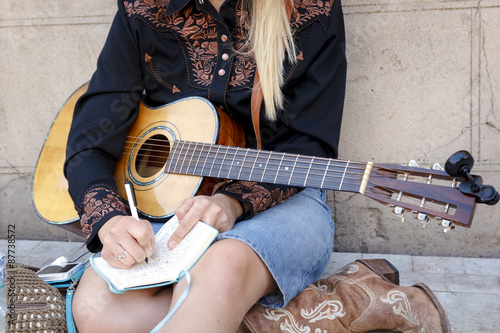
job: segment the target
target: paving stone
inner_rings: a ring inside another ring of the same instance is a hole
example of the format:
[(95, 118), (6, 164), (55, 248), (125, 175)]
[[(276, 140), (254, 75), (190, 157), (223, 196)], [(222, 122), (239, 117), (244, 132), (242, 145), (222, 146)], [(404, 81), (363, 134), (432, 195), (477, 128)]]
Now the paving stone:
[[(436, 257), (424, 257), (400, 255), (348, 253), (334, 252), (322, 277), (326, 277), (335, 273), (347, 264), (357, 259), (385, 258), (395, 265), (401, 272), (401, 285), (409, 286), (419, 282), (427, 284), (434, 292), (448, 314), (452, 328), (452, 333), (465, 333), (476, 332), (495, 333), (500, 332), (500, 259)], [(79, 255), (86, 252), (83, 242), (62, 242), (17, 240), (16, 245), (16, 261), (40, 267), (51, 262), (58, 257), (63, 255), (70, 259), (74, 259)], [(1, 239), (0, 245), (5, 252), (7, 240)]]
[(465, 273), (463, 258), (447, 257), (416, 256), (413, 259), (413, 272), (418, 273), (444, 274), (442, 273), (459, 275)]
[(466, 274), (475, 275), (487, 275), (500, 276), (500, 259), (486, 258), (462, 258)]
[[(52, 262), (60, 256), (64, 256), (70, 260), (72, 260), (77, 251), (81, 251), (84, 243), (76, 242), (68, 242), (46, 241), (40, 241), (35, 247), (31, 246), (31, 251), (20, 254), (18, 262), (40, 267), (44, 266)], [(19, 244), (24, 244), (27, 241), (23, 241)], [(18, 246), (21, 249), (23, 245)]]
[(446, 311), (449, 318), (453, 333), (471, 333), (475, 332), (486, 333), (496, 333), (500, 332), (500, 304), (498, 295), (475, 294), (475, 295), (460, 293), (436, 293), (436, 295)]

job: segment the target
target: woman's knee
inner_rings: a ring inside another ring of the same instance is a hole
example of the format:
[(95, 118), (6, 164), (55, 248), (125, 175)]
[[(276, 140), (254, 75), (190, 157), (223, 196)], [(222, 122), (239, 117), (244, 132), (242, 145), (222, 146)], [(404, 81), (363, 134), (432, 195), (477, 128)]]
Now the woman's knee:
[(103, 288), (102, 283), (104, 281), (99, 281), (99, 276), (90, 268), (88, 268), (82, 277), (75, 291), (72, 305), (73, 317), (76, 326), (79, 332), (84, 332), (91, 331), (98, 332), (99, 323), (103, 321), (106, 313), (104, 309), (109, 307), (109, 299), (108, 295), (109, 291)]
[[(206, 282), (217, 288), (221, 297), (234, 297), (238, 295), (242, 297), (247, 297), (249, 293), (264, 294), (268, 293), (274, 289), (275, 283), (267, 268), (258, 255), (246, 244), (238, 240), (232, 239), (225, 239), (214, 243), (207, 253), (208, 256), (206, 268), (210, 271), (205, 273)], [(259, 299), (262, 295), (254, 295)]]
[[(165, 290), (160, 293), (158, 288), (153, 288), (127, 292), (123, 294), (115, 294), (110, 291), (107, 284), (92, 268), (88, 268), (75, 291), (72, 307), (73, 311), (73, 318), (78, 332), (132, 332), (136, 322), (141, 322), (145, 327), (149, 319), (153, 323), (157, 323), (168, 309), (171, 296), (171, 290)], [(148, 312), (146, 308), (157, 306), (158, 315), (155, 311)], [(135, 318), (137, 314), (141, 314), (142, 318)]]

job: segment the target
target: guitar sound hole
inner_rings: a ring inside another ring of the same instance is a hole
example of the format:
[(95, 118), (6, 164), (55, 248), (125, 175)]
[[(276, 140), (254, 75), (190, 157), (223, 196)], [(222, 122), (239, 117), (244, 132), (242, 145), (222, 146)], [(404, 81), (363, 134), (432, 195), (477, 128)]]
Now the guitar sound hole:
[(168, 158), (170, 150), (170, 143), (167, 137), (161, 134), (157, 134), (147, 139), (142, 145), (137, 155), (135, 162), (136, 172), (142, 177), (147, 178), (153, 176), (161, 170), (163, 170), (165, 164)]

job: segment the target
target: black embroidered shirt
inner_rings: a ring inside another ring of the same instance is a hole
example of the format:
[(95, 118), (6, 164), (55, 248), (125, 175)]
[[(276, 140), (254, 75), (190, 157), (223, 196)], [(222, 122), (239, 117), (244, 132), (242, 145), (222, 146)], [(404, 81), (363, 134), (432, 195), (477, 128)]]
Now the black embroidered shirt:
[[(255, 147), (255, 137), (251, 121), (250, 100), (256, 66), (251, 53), (247, 52), (245, 40), (249, 26), (249, 16), (239, 0), (226, 0), (218, 13), (208, 0), (118, 0), (118, 10), (87, 92), (78, 100), (68, 141), (65, 173), (69, 183), (69, 190), (80, 216), (89, 249), (96, 252), (102, 246), (96, 234), (99, 229), (110, 217), (127, 213), (119, 201), (113, 176), (114, 164), (121, 154), (128, 129), (137, 117), (139, 100), (151, 107), (160, 106), (189, 96), (201, 96), (220, 106), (241, 124), (245, 132), (248, 147)], [(336, 158), (344, 99), (346, 69), (344, 28), (340, 0), (296, 0), (290, 23), (293, 30), (298, 53), (296, 63), (286, 62), (284, 71), (286, 104), (274, 123), (261, 116), (261, 136), (264, 149), (275, 151)], [(249, 204), (251, 211), (244, 218), (251, 216), (280, 202), (299, 191), (297, 188), (252, 182), (233, 181), (217, 190)]]

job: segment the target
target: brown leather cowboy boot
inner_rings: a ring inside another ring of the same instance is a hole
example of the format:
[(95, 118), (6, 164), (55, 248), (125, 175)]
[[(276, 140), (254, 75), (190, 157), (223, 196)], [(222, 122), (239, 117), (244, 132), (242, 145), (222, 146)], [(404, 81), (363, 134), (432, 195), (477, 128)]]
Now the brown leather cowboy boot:
[(430, 289), (422, 283), (409, 287), (398, 286), (399, 280), (398, 271), (387, 261), (379, 258), (371, 260), (359, 260), (346, 266), (338, 273), (311, 285), (295, 298), (284, 309), (271, 309), (256, 305), (248, 312), (242, 324), (241, 331), (252, 332), (318, 332), (322, 333), (331, 332), (367, 332), (371, 331), (408, 332), (427, 332), (450, 333), (450, 326), (446, 313)]

